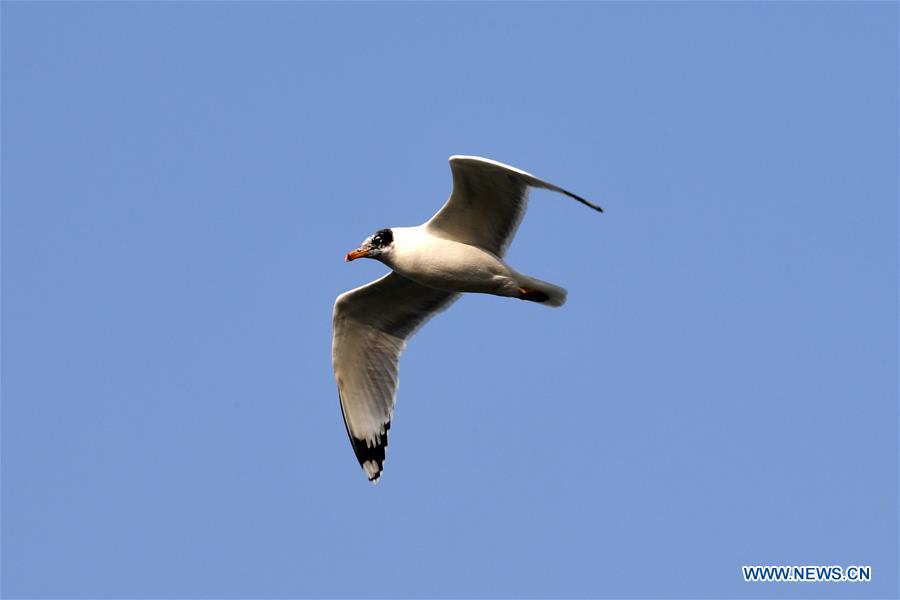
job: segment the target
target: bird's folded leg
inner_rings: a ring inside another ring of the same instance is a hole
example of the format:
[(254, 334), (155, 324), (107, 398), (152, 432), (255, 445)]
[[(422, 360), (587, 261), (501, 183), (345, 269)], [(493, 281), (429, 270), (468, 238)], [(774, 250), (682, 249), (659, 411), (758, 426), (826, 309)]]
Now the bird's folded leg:
[(519, 288), (519, 292), (518, 299), (542, 303), (549, 300), (549, 295), (542, 291), (523, 288)]

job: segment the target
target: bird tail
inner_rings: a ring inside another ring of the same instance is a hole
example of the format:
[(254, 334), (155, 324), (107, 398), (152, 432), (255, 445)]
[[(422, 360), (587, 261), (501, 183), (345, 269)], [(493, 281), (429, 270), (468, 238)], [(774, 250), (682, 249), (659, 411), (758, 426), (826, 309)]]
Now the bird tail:
[(567, 296), (567, 291), (563, 288), (547, 282), (531, 277), (520, 275), (519, 283), (520, 287), (519, 298), (525, 300), (541, 303), (547, 306), (554, 307), (560, 307), (565, 303)]

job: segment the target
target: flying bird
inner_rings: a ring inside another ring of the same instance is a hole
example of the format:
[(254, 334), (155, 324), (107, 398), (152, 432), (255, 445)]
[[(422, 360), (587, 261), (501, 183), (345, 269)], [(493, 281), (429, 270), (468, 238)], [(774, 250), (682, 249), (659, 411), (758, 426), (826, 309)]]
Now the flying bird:
[(452, 156), (449, 160), (452, 175), (452, 193), (444, 205), (428, 222), (418, 226), (381, 229), (364, 240), (359, 248), (346, 254), (345, 261), (367, 258), (379, 260), (393, 271), (366, 285), (341, 294), (334, 304), (332, 359), (344, 421), (355, 454), (369, 480), (377, 483), (382, 471), (398, 383), (398, 360), (409, 338), (431, 317), (450, 306), (463, 293), (483, 293), (520, 299), (558, 308), (566, 301), (566, 289), (517, 272), (502, 259), (525, 213), (530, 186), (562, 193), (601, 213), (600, 207), (572, 193), (521, 170), (492, 160), (471, 156)]

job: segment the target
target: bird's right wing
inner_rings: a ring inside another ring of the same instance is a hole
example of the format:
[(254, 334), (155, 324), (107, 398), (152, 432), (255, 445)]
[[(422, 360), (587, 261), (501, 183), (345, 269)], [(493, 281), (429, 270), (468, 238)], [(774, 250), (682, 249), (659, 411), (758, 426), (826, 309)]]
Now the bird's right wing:
[(343, 417), (355, 454), (370, 481), (376, 482), (383, 468), (387, 438), (398, 385), (398, 360), (409, 338), (433, 315), (447, 308), (459, 295), (422, 286), (393, 272), (377, 280), (340, 295), (335, 302), (333, 318), (333, 366), (338, 386)]
[(521, 170), (493, 160), (471, 156), (452, 156), (449, 161), (452, 173), (453, 183), (451, 195), (445, 204), (425, 225), (435, 235), (482, 248), (502, 257), (514, 235), (527, 207), (529, 187), (543, 188), (564, 194), (602, 213), (600, 207), (572, 193)]

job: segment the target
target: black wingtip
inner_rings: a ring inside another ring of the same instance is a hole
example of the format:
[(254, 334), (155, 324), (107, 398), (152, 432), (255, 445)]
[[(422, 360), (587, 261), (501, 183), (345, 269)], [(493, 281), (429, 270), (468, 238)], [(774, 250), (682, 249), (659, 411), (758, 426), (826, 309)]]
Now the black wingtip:
[(356, 456), (369, 481), (373, 483), (377, 483), (382, 473), (385, 459), (387, 443), (387, 429), (389, 429), (389, 422), (385, 428), (385, 433), (377, 439), (375, 443), (371, 446), (364, 440), (351, 436), (351, 442)]
[(339, 397), (343, 419), (354, 453), (369, 481), (375, 484), (379, 481), (386, 455), (386, 449), (388, 442), (388, 432), (390, 428), (390, 420), (384, 426), (384, 432), (377, 439), (374, 445), (370, 447), (367, 441), (356, 437), (351, 433), (339, 389)]
[(563, 192), (570, 197), (591, 208), (598, 212), (602, 213), (604, 212), (603, 208), (587, 200), (568, 191)]

